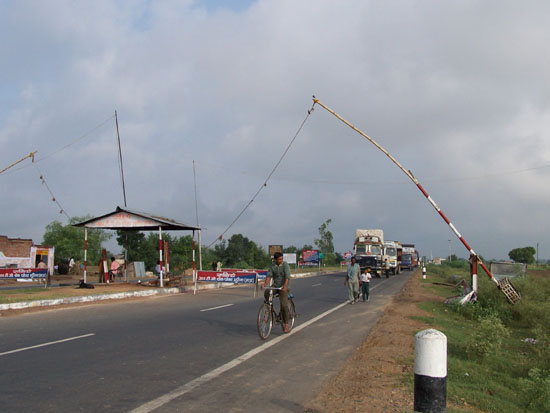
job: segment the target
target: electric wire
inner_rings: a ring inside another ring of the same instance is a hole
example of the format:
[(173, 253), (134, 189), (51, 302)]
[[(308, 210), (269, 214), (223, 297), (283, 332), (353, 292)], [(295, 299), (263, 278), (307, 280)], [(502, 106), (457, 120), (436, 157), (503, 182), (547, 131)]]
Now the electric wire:
[(59, 213), (61, 214), (65, 214), (65, 215), (69, 221), (71, 218), (64, 208), (62, 207), (60, 203), (55, 196), (46, 181), (44, 177), (44, 175), (36, 163), (34, 163), (34, 165), (39, 173), (39, 176), (42, 183), (46, 188), (50, 194), (52, 198), (52, 201), (56, 203), (60, 209)]
[(315, 103), (311, 107), (307, 112), (307, 114), (294, 136), (277, 162), (263, 183), (250, 200), (231, 223), (213, 242), (209, 244), (207, 248), (209, 248), (215, 243), (222, 240), (223, 236), (238, 220), (250, 206), (263, 189), (266, 187), (268, 182), (277, 169), (288, 152), (311, 114), (313, 112)]
[[(83, 134), (73, 140), (67, 144), (53, 151), (42, 157), (35, 159), (34, 163), (40, 162), (54, 155), (75, 144), (87, 137), (94, 132), (102, 127), (112, 119), (116, 116), (112, 115), (106, 119), (102, 122)], [(26, 168), (33, 164), (28, 164), (15, 169), (14, 169), (9, 172), (4, 173), (1, 175), (7, 175)]]

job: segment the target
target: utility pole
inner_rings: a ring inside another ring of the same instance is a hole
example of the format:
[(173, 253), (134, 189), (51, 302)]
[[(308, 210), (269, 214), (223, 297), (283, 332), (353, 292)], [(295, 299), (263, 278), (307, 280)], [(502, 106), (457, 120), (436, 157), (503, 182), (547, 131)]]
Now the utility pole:
[(538, 266), (539, 261), (538, 256), (539, 246), (539, 242), (537, 242), (536, 255), (536, 265)]
[(452, 260), (451, 255), (451, 239), (448, 240), (449, 250), (449, 262), (453, 261)]

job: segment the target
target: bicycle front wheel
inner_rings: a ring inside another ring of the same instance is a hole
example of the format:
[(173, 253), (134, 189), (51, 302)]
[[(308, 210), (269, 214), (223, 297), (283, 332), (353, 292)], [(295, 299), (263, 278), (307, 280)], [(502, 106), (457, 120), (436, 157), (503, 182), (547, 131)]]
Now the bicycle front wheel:
[(288, 310), (289, 308), (289, 325), (290, 329), (292, 329), (295, 323), (296, 315), (295, 305), (291, 298), (290, 300), (289, 298)]
[(260, 338), (264, 340), (268, 338), (270, 334), (272, 329), (273, 323), (272, 313), (270, 305), (266, 303), (263, 303), (258, 312), (257, 321), (257, 330)]

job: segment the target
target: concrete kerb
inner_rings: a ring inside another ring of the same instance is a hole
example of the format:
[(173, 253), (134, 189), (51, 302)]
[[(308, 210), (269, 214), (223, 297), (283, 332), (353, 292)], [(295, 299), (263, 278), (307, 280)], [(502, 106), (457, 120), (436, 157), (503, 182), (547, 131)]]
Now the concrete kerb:
[[(141, 291), (133, 291), (82, 296), (66, 297), (55, 299), (51, 299), (27, 301), (3, 304), (0, 304), (0, 311), (40, 307), (55, 306), (65, 304), (82, 303), (100, 301), (112, 299), (121, 299), (137, 297), (145, 297), (159, 295), (185, 293), (194, 292), (194, 286), (183, 286), (185, 287), (164, 288), (152, 289)], [(216, 284), (199, 284), (197, 288), (200, 290), (222, 288), (234, 287), (234, 284), (224, 285), (220, 287)], [(331, 273), (311, 272), (312, 273), (293, 274), (291, 278), (305, 278), (324, 274), (326, 275)]]

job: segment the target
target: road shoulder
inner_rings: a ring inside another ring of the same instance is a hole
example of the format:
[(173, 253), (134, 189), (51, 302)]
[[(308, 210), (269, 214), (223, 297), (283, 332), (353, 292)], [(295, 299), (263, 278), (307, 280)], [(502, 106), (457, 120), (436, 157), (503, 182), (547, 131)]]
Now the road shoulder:
[(411, 317), (427, 314), (418, 308), (418, 302), (433, 300), (433, 296), (426, 293), (422, 288), (420, 282), (421, 273), (417, 269), (405, 286), (386, 308), (383, 315), (361, 345), (345, 363), (339, 373), (328, 380), (314, 398), (307, 402), (305, 412), (325, 412), (329, 411), (350, 412), (360, 411), (371, 412), (400, 412), (413, 410), (413, 395), (411, 387), (404, 382), (406, 375), (413, 375), (412, 361), (414, 357), (414, 332), (429, 327)]

